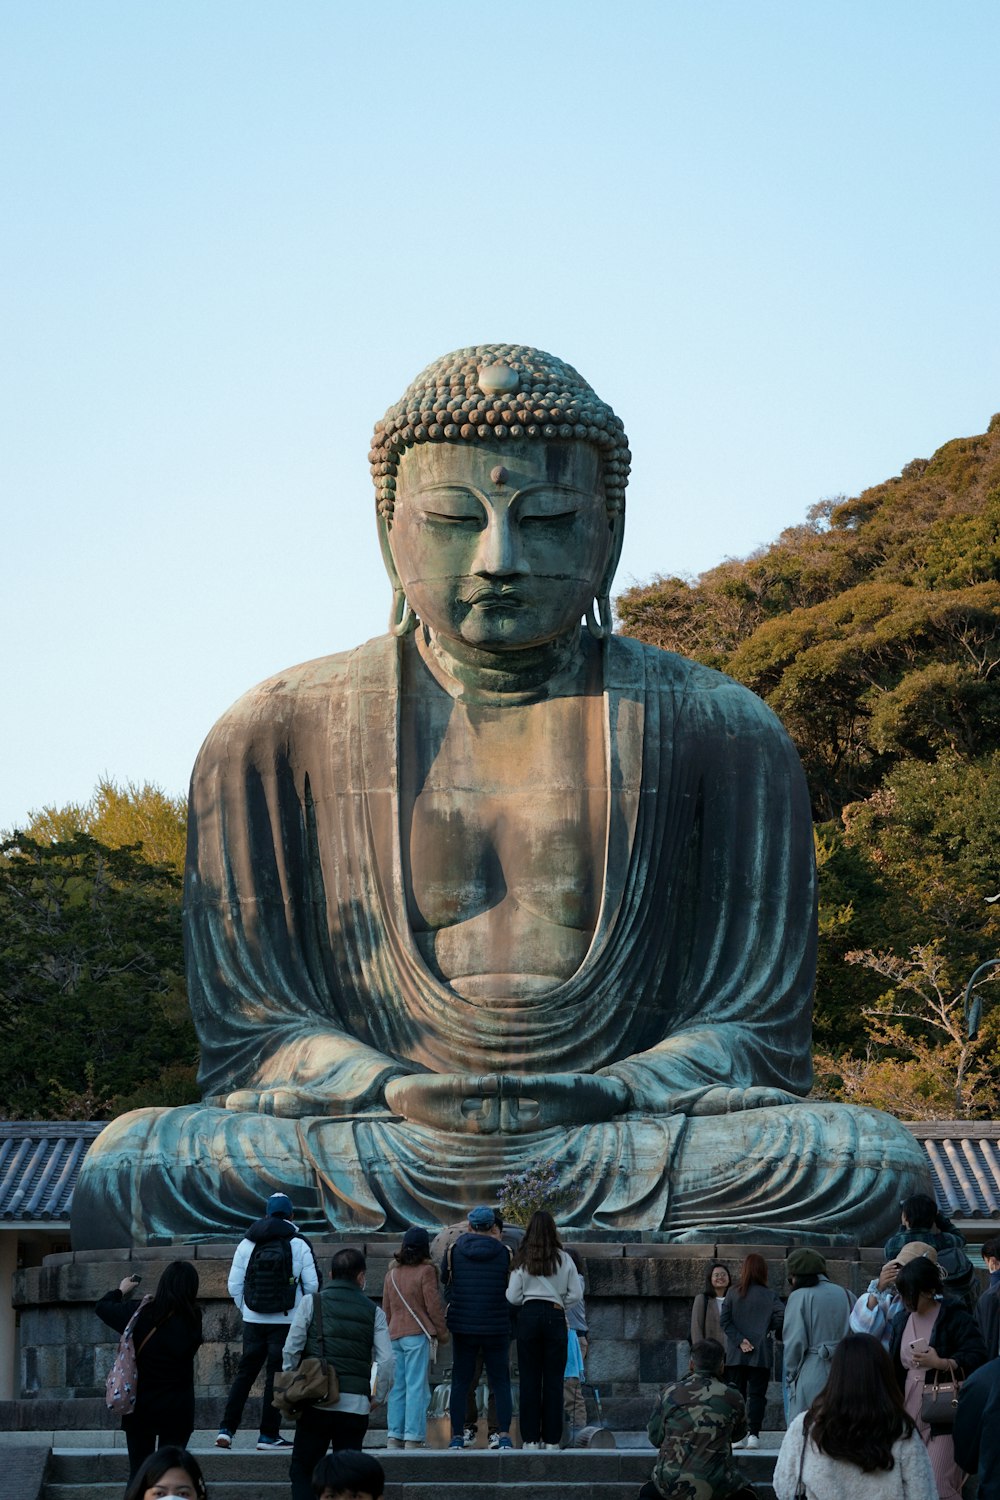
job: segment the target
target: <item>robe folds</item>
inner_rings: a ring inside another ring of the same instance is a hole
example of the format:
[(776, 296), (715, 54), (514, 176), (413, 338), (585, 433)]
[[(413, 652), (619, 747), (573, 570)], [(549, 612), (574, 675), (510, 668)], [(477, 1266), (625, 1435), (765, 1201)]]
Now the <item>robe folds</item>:
[[(460, 997), (425, 964), (408, 924), (401, 841), (398, 749), (412, 642), (385, 637), (277, 675), (242, 698), (211, 731), (192, 774), (184, 921), (189, 993), (202, 1048), (202, 1105), (134, 1112), (112, 1123), (88, 1152), (74, 1200), (73, 1233), (77, 1248), (234, 1230), (259, 1211), (260, 1198), (277, 1189), (291, 1194), (298, 1222), (352, 1230), (450, 1222), (472, 1203), (494, 1200), (501, 1176), (541, 1160), (555, 1161), (571, 1207), (566, 1224), (654, 1231), (670, 1239), (787, 1239), (791, 1222), (820, 1244), (874, 1238), (893, 1222), (899, 1197), (927, 1188), (925, 1157), (908, 1132), (884, 1114), (801, 1100), (811, 1087), (810, 1012), (816, 946), (815, 875), (808, 795), (796, 751), (774, 715), (755, 695), (717, 672), (619, 636), (602, 644), (608, 808), (601, 907), (590, 947), (577, 973), (542, 995), (487, 1002)], [(417, 1074), (600, 1074), (627, 1085), (629, 1110), (611, 1120), (517, 1135), (452, 1132), (393, 1116), (383, 1094), (391, 1078)], [(755, 1086), (777, 1091), (788, 1103), (742, 1110), (742, 1091)]]

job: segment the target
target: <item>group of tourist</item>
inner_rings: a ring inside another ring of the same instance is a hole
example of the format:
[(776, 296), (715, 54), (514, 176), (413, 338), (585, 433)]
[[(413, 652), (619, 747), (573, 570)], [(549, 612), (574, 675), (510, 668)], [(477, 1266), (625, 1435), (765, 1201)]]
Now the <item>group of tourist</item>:
[[(579, 1265), (563, 1248), (550, 1213), (536, 1212), (512, 1249), (498, 1211), (486, 1205), (472, 1209), (465, 1223), (444, 1234), (440, 1270), (434, 1263), (428, 1231), (418, 1225), (406, 1231), (386, 1276), (381, 1308), (366, 1294), (366, 1257), (353, 1246), (335, 1251), (325, 1289), (311, 1248), (292, 1220), (291, 1200), (279, 1193), (268, 1198), (265, 1214), (250, 1227), (234, 1255), (227, 1286), (243, 1316), (243, 1352), (226, 1404), (216, 1446), (230, 1449), (251, 1389), (262, 1368), (266, 1369), (258, 1451), (291, 1450), (292, 1500), (311, 1500), (325, 1453), (361, 1450), (372, 1409), (386, 1400), (389, 1448), (424, 1447), (430, 1391), (427, 1375), (439, 1341), (454, 1341), (450, 1402), (451, 1448), (462, 1448), (476, 1434), (467, 1417), (479, 1376), (485, 1367), (494, 1414), (489, 1447), (511, 1449), (510, 1349), (513, 1326), (518, 1347), (522, 1446), (530, 1451), (561, 1447), (564, 1401), (578, 1415), (586, 1325)], [(129, 1497), (204, 1495), (204, 1480), (182, 1455), (194, 1427), (194, 1358), (203, 1340), (197, 1270), (189, 1259), (166, 1266), (154, 1296), (134, 1302), (140, 1278), (130, 1274), (98, 1303), (97, 1315), (130, 1341), (137, 1372), (133, 1409), (122, 1416), (130, 1463)], [(273, 1401), (275, 1374), (313, 1356), (324, 1357), (337, 1372), (339, 1392), (306, 1405), (297, 1420), (293, 1444), (280, 1435), (281, 1414)]]
[(990, 1287), (976, 1303), (977, 1284), (961, 1237), (927, 1197), (921, 1195), (903, 1201), (900, 1230), (887, 1241), (882, 1271), (856, 1301), (826, 1276), (826, 1261), (817, 1250), (797, 1249), (788, 1256), (786, 1269), (791, 1290), (786, 1303), (770, 1288), (764, 1257), (747, 1254), (734, 1280), (722, 1262), (712, 1263), (692, 1308), (690, 1375), (663, 1391), (647, 1430), (660, 1452), (642, 1500), (691, 1492), (706, 1500), (740, 1500), (755, 1493), (731, 1456), (734, 1449), (757, 1448), (774, 1356), (772, 1339), (781, 1335), (785, 1425), (773, 1481), (776, 1500), (853, 1500), (959, 1500), (968, 1473), (981, 1475), (980, 1500), (1000, 1500), (1000, 1239), (987, 1241), (982, 1254), (991, 1274)]
[[(723, 1262), (713, 1262), (692, 1308), (690, 1374), (663, 1390), (647, 1430), (659, 1453), (641, 1500), (688, 1492), (713, 1500), (748, 1500), (754, 1493), (734, 1459), (734, 1450), (759, 1448), (777, 1337), (782, 1341), (784, 1432), (773, 1480), (777, 1499), (959, 1500), (967, 1473), (987, 1475), (980, 1500), (1000, 1497), (1000, 1238), (982, 1247), (992, 1280), (981, 1299), (966, 1285), (965, 1243), (929, 1198), (917, 1197), (903, 1203), (900, 1230), (885, 1244), (886, 1264), (856, 1301), (830, 1279), (820, 1251), (798, 1248), (787, 1257), (788, 1301), (771, 1288), (764, 1256), (748, 1253), (734, 1276)], [(426, 1442), (430, 1368), (438, 1342), (453, 1341), (449, 1448), (460, 1449), (475, 1437), (475, 1388), (484, 1370), (491, 1391), (490, 1447), (511, 1449), (512, 1395), (509, 1360), (513, 1326), (518, 1350), (522, 1448), (553, 1451), (561, 1446), (564, 1413), (579, 1401), (579, 1345), (587, 1329), (579, 1262), (564, 1249), (550, 1213), (534, 1213), (526, 1232), (506, 1230), (498, 1211), (484, 1204), (432, 1242), (423, 1227), (407, 1229), (385, 1278), (381, 1308), (367, 1295), (365, 1255), (351, 1246), (335, 1251), (324, 1291), (312, 1250), (292, 1221), (290, 1200), (275, 1193), (236, 1251), (228, 1283), (244, 1318), (243, 1350), (216, 1443), (230, 1448), (253, 1382), (267, 1366), (258, 1450), (291, 1449), (292, 1500), (381, 1492), (381, 1467), (361, 1451), (372, 1409), (387, 1399), (388, 1447), (419, 1448)], [(133, 1410), (123, 1415), (131, 1471), (126, 1500), (206, 1500), (204, 1476), (186, 1448), (194, 1425), (194, 1359), (203, 1337), (197, 1271), (191, 1259), (168, 1264), (153, 1295), (133, 1300), (141, 1278), (130, 1274), (96, 1306), (99, 1317), (130, 1340), (138, 1376)], [(291, 1445), (280, 1434), (280, 1412), (272, 1404), (274, 1375), (310, 1355), (324, 1355), (338, 1372), (339, 1393), (304, 1408)]]

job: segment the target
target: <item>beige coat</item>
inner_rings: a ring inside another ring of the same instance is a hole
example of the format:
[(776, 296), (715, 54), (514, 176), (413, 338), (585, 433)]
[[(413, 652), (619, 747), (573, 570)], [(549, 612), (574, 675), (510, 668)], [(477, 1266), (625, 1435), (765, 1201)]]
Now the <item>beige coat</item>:
[[(383, 1290), (383, 1308), (387, 1321), (391, 1338), (396, 1339), (427, 1332), (442, 1342), (448, 1341), (449, 1336), (436, 1268), (432, 1262), (427, 1261), (418, 1265), (402, 1266), (392, 1262), (387, 1270)], [(407, 1302), (424, 1325), (423, 1330), (407, 1308)]]

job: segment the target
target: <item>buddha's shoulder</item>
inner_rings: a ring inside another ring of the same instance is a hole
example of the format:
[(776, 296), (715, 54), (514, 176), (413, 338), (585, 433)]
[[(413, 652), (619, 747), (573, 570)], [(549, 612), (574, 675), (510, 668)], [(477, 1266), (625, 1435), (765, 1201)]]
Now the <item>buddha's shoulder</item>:
[(624, 687), (641, 682), (647, 691), (658, 692), (717, 713), (752, 719), (774, 719), (771, 710), (752, 690), (722, 672), (680, 655), (625, 636), (613, 636), (609, 642), (609, 670), (613, 679)]
[(310, 717), (317, 712), (328, 714), (340, 700), (344, 702), (353, 685), (378, 673), (391, 679), (397, 644), (391, 636), (381, 636), (351, 650), (315, 658), (280, 671), (258, 683), (233, 703), (218, 720), (211, 733), (257, 732), (269, 725), (283, 724)]

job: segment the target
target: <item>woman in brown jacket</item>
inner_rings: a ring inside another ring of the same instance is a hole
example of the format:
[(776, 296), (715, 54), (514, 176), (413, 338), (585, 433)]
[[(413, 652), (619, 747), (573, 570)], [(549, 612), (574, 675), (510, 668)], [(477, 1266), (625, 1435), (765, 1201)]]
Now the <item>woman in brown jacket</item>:
[(433, 1345), (449, 1338), (436, 1267), (431, 1262), (429, 1235), (425, 1228), (415, 1227), (407, 1230), (386, 1276), (383, 1292), (383, 1307), (396, 1359), (394, 1382), (389, 1394), (387, 1411), (388, 1443), (389, 1448), (418, 1448), (424, 1446), (429, 1398), (428, 1372)]

